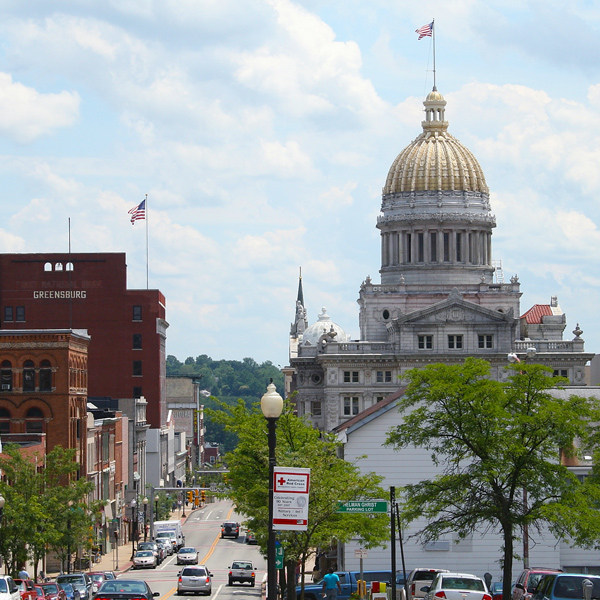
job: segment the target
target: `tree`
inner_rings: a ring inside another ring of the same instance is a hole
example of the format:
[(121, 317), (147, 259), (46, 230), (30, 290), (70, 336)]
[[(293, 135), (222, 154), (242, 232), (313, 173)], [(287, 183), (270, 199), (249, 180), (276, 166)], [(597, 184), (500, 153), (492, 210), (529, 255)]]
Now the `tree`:
[[(337, 514), (338, 502), (384, 497), (385, 492), (379, 485), (382, 478), (373, 473), (361, 474), (357, 466), (338, 457), (340, 446), (334, 435), (318, 431), (293, 414), (293, 407), (287, 402), (277, 424), (277, 438), (276, 459), (278, 465), (311, 469), (309, 504), (308, 530), (278, 532), (277, 538), (284, 548), (288, 586), (288, 597), (295, 597), (295, 566), (300, 560), (302, 571), (316, 547), (328, 547), (334, 542), (343, 543), (355, 538), (361, 539), (365, 547), (376, 547), (389, 537), (388, 515)], [(211, 418), (237, 434), (239, 442), (236, 448), (224, 457), (230, 471), (228, 481), (230, 489), (228, 493), (240, 512), (249, 517), (248, 526), (253, 530), (264, 554), (268, 535), (268, 456), (267, 423), (257, 403), (249, 408), (241, 399), (235, 406), (222, 404), (219, 411), (211, 411)]]
[(499, 531), (503, 538), (503, 599), (508, 600), (512, 578), (513, 538), (527, 526), (530, 532), (546, 527), (559, 538), (583, 546), (591, 547), (600, 537), (600, 524), (597, 516), (600, 488), (591, 477), (581, 483), (560, 459), (576, 452), (575, 444), (589, 452), (593, 446), (600, 415), (597, 399), (572, 396), (565, 399), (554, 396), (548, 391), (567, 380), (551, 376), (551, 370), (540, 365), (519, 364), (506, 367), (513, 371), (507, 382), (491, 381), (489, 362), (469, 357), (463, 365), (433, 365), (405, 373), (410, 383), (398, 407), (404, 416), (402, 424), (389, 431), (386, 443), (398, 449), (412, 445), (430, 450), (433, 462), (441, 467), (441, 473), (432, 479), (405, 486), (401, 514), (406, 523), (425, 516), (427, 525), (417, 533), (423, 540), (434, 540), (443, 534), (454, 533), (462, 537), (481, 531)]

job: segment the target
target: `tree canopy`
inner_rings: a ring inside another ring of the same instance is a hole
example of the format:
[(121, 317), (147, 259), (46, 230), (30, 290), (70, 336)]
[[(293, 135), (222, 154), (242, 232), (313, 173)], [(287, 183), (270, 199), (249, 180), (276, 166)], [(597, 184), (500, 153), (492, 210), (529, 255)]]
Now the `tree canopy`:
[(513, 371), (506, 382), (491, 381), (489, 362), (469, 357), (462, 365), (434, 365), (406, 372), (409, 385), (399, 404), (404, 422), (389, 432), (386, 443), (398, 449), (412, 445), (430, 450), (433, 462), (441, 468), (436, 478), (404, 486), (401, 516), (407, 523), (424, 516), (428, 523), (417, 533), (423, 540), (436, 540), (443, 534), (454, 533), (461, 537), (488, 530), (500, 532), (503, 538), (503, 574), (504, 600), (508, 599), (512, 580), (513, 540), (527, 527), (530, 534), (547, 528), (560, 539), (586, 547), (595, 546), (600, 536), (600, 521), (597, 517), (600, 488), (593, 477), (580, 481), (561, 459), (575, 454), (578, 447), (589, 453), (595, 442), (600, 414), (598, 399), (573, 396), (561, 399), (548, 391), (567, 380), (551, 376), (551, 369), (535, 364), (520, 364), (507, 367)]
[[(281, 394), (283, 391), (284, 384), (282, 373), (278, 367), (269, 361), (259, 364), (253, 358), (245, 358), (241, 361), (231, 360), (214, 360), (206, 355), (200, 355), (195, 358), (189, 357), (182, 363), (174, 355), (168, 355), (166, 363), (167, 376), (202, 377), (201, 386), (210, 393), (210, 397), (204, 398), (202, 401), (206, 409), (217, 409), (220, 402), (230, 405), (235, 405), (240, 397), (248, 407), (262, 397), (266, 390), (265, 383), (272, 379)], [(237, 443), (237, 435), (232, 431), (225, 431), (223, 425), (214, 421), (209, 416), (205, 423), (206, 429), (205, 440), (219, 444), (225, 452), (231, 451)]]
[[(361, 474), (359, 468), (338, 456), (340, 445), (333, 435), (319, 431), (294, 415), (291, 404), (286, 404), (277, 424), (277, 443), (276, 458), (278, 466), (311, 468), (308, 531), (280, 531), (276, 536), (284, 548), (286, 563), (292, 574), (296, 563), (300, 561), (303, 569), (316, 547), (328, 547), (335, 541), (343, 543), (355, 538), (360, 538), (365, 547), (376, 547), (389, 538), (389, 524), (387, 515), (341, 514), (336, 513), (339, 501), (384, 498), (385, 492), (379, 485), (382, 478), (373, 473)], [(224, 425), (226, 430), (234, 430), (239, 440), (236, 448), (225, 456), (229, 471), (229, 496), (235, 503), (239, 511), (248, 517), (248, 526), (256, 533), (260, 546), (265, 552), (268, 534), (268, 457), (267, 423), (257, 403), (249, 408), (240, 400), (235, 406), (221, 404), (219, 411), (211, 411), (211, 417)], [(293, 587), (288, 593), (295, 594)]]

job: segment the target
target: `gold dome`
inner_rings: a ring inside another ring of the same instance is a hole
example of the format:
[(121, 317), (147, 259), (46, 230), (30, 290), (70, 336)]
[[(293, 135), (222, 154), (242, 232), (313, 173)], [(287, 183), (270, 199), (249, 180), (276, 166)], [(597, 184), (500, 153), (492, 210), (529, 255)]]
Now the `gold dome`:
[(422, 122), (423, 132), (397, 156), (389, 171), (382, 195), (418, 191), (436, 191), (441, 190), (489, 193), (483, 172), (478, 162), (472, 153), (447, 131), (448, 122), (443, 119), (446, 102), (441, 94), (435, 88), (428, 95), (424, 103), (426, 115), (426, 120)]

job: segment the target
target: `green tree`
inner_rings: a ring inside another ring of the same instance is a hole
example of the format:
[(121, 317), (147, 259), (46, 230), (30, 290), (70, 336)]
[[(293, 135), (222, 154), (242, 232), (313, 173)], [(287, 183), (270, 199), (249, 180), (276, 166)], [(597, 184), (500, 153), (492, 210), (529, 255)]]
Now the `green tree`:
[[(597, 516), (600, 487), (590, 477), (582, 483), (562, 462), (560, 457), (575, 453), (575, 444), (588, 452), (593, 445), (600, 416), (597, 399), (574, 396), (557, 398), (548, 391), (567, 380), (551, 377), (551, 370), (543, 366), (522, 364), (506, 367), (513, 372), (506, 383), (490, 380), (490, 366), (487, 361), (470, 358), (462, 365), (433, 365), (405, 373), (410, 383), (399, 405), (404, 422), (389, 432), (386, 443), (398, 449), (412, 445), (430, 450), (432, 459), (442, 470), (436, 478), (405, 486), (403, 491), (402, 516), (407, 523), (424, 516), (428, 524), (417, 533), (423, 540), (436, 540), (440, 535), (451, 533), (464, 537), (477, 531), (498, 530), (503, 538), (503, 599), (508, 600), (512, 579), (513, 541), (527, 525), (530, 532), (547, 527), (559, 538), (590, 547), (599, 539), (600, 521)], [(527, 503), (522, 491), (527, 489)]]
[[(287, 569), (288, 597), (295, 597), (295, 566), (299, 560), (304, 571), (307, 561), (318, 547), (329, 547), (333, 542), (343, 543), (355, 538), (360, 538), (365, 547), (377, 547), (389, 537), (388, 519), (386, 515), (337, 514), (338, 502), (384, 497), (385, 492), (379, 485), (382, 478), (373, 473), (361, 474), (357, 466), (338, 457), (340, 445), (332, 434), (320, 432), (293, 414), (293, 407), (287, 403), (277, 423), (277, 465), (311, 469), (308, 527), (307, 531), (294, 531), (278, 532), (278, 539), (284, 548)], [(211, 411), (211, 418), (224, 425), (226, 430), (235, 432), (239, 440), (236, 448), (224, 457), (230, 471), (228, 481), (230, 489), (228, 493), (240, 512), (249, 518), (248, 525), (256, 534), (261, 548), (265, 553), (268, 534), (268, 458), (267, 423), (257, 403), (249, 407), (241, 399), (234, 407), (221, 403), (220, 410)]]
[(22, 564), (29, 560), (33, 563), (37, 575), (37, 562), (44, 556), (47, 547), (55, 551), (64, 560), (69, 548), (73, 551), (87, 544), (93, 515), (85, 500), (94, 485), (84, 479), (73, 479), (79, 466), (74, 460), (76, 452), (58, 446), (45, 456), (24, 456), (18, 446), (8, 444), (3, 449), (3, 454), (0, 458), (0, 469), (5, 477), (0, 483), (0, 492), (6, 500), (0, 540), (0, 553), (10, 567), (10, 572), (16, 574)]

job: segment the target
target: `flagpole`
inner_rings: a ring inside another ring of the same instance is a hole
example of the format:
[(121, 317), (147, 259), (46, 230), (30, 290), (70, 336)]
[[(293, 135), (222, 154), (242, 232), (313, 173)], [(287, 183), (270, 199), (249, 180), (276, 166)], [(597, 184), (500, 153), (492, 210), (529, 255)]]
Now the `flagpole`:
[(432, 22), (432, 32), (433, 54), (433, 89), (437, 91), (436, 84), (436, 58), (435, 35), (435, 19), (433, 19)]
[(147, 289), (149, 289), (149, 246), (148, 237), (149, 225), (148, 227), (149, 218), (148, 201), (147, 199), (149, 194), (145, 194), (145, 212), (146, 234), (146, 271), (147, 285)]

